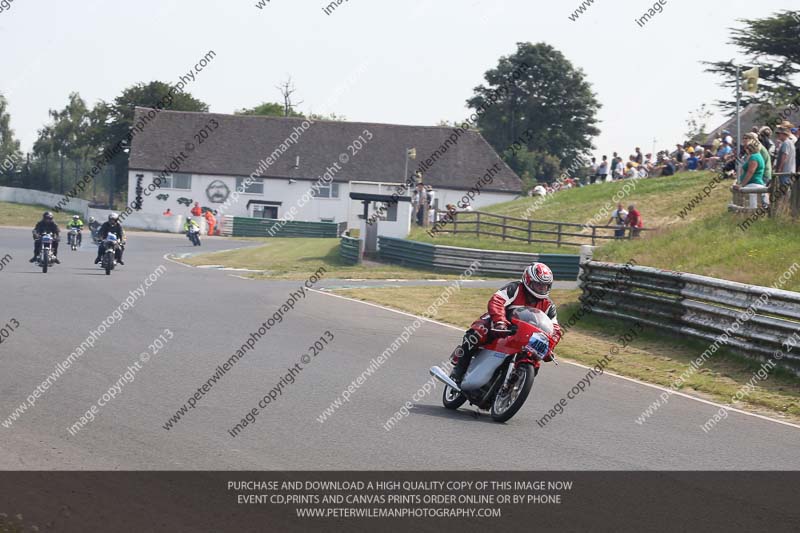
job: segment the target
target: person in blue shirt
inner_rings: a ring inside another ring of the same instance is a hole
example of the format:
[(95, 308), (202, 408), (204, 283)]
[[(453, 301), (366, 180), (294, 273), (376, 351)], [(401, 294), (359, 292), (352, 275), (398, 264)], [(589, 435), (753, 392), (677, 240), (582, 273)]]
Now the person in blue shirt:
[[(686, 161), (687, 166), (687, 170), (692, 171), (696, 171), (698, 168), (698, 161), (699, 161), (695, 153), (690, 153), (689, 156)], [(691, 147), (690, 150), (692, 150)]]

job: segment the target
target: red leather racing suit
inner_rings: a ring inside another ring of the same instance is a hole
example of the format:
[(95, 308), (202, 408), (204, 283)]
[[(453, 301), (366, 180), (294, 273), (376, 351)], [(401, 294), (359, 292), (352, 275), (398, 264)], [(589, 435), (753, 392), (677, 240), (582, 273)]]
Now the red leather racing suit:
[(548, 298), (539, 299), (530, 294), (524, 287), (521, 281), (516, 281), (507, 284), (496, 292), (488, 302), (488, 313), (483, 315), (471, 325), (470, 329), (479, 334), (478, 346), (485, 344), (489, 339), (489, 331), (493, 323), (504, 322), (509, 323), (507, 313), (510, 307), (523, 306), (533, 307), (542, 311), (552, 320), (554, 327), (550, 347), (551, 351), (560, 340), (563, 334), (557, 319), (557, 310), (553, 301)]

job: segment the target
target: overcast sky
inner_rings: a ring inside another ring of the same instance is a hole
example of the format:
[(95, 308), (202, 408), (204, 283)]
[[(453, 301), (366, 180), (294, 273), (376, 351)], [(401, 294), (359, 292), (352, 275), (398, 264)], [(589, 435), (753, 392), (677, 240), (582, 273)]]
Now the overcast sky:
[[(70, 92), (77, 91), (91, 105), (101, 99), (109, 101), (135, 82), (158, 80), (174, 83), (211, 49), (217, 56), (186, 89), (210, 106), (211, 111), (225, 113), (280, 98), (275, 86), (291, 75), (295, 83), (301, 111), (344, 114), (349, 120), (433, 126), (442, 119), (461, 121), (469, 115), (465, 102), (502, 55), (511, 54), (519, 41), (549, 42), (585, 73), (603, 107), (599, 114), (601, 135), (594, 140), (598, 155), (616, 150), (627, 155), (637, 144), (649, 152), (656, 137), (659, 150), (681, 139), (689, 111), (726, 95), (715, 77), (704, 72), (700, 61), (733, 59), (737, 53), (727, 42), (730, 29), (740, 17), (761, 17), (783, 9), (797, 8), (797, 0), (777, 0), (708, 2), (668, 0), (662, 12), (643, 28), (635, 22), (654, 2), (634, 0), (597, 0), (575, 23), (568, 19), (581, 0), (550, 2), (523, 0), (348, 0), (327, 16), (322, 9), (330, 0), (270, 0), (262, 10), (254, 6), (259, 0), (139, 0), (132, 2), (93, 0), (15, 0), (0, 15), (0, 91), (8, 98), (12, 125), (25, 151), (30, 149), (38, 131), (48, 120), (48, 108), (63, 108)], [(722, 116), (719, 112), (710, 126), (715, 126)]]

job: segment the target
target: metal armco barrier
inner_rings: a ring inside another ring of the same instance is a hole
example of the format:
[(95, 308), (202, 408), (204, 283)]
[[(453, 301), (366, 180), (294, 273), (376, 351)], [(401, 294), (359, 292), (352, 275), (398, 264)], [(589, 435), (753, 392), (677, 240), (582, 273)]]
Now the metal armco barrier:
[(675, 333), (683, 337), (694, 337), (713, 344), (728, 330), (728, 342), (719, 344), (754, 359), (761, 360), (774, 359), (775, 352), (782, 352), (783, 356), (776, 363), (800, 375), (800, 343), (792, 350), (788, 350), (790, 338), (800, 330), (800, 293), (734, 282), (692, 274), (645, 267), (593, 261), (587, 261), (581, 265), (583, 272), (581, 276), (582, 302), (593, 314), (640, 322)]
[(266, 219), (226, 216), (223, 225), (223, 234), (236, 237), (306, 237), (329, 238), (338, 238), (344, 225), (331, 222), (285, 221), (278, 219)]
[(362, 258), (362, 241), (359, 239), (346, 236), (342, 236), (341, 238), (339, 251), (341, 260), (346, 264), (353, 265), (360, 263)]
[(476, 259), (481, 263), (476, 274), (518, 277), (525, 267), (536, 261), (544, 262), (552, 269), (556, 280), (568, 280), (573, 281), (577, 279), (579, 267), (579, 255), (542, 254), (488, 250), (443, 246), (401, 239), (379, 236), (379, 253), (382, 260), (426, 269), (456, 272), (464, 272)]

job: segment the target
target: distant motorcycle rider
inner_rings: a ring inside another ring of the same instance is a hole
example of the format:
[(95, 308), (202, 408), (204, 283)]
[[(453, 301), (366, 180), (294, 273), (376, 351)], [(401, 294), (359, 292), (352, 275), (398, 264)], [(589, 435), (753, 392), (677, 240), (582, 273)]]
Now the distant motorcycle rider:
[(100, 229), (101, 225), (93, 216), (90, 216), (88, 220), (88, 227), (92, 235), (93, 239), (97, 239), (98, 237), (99, 227)]
[(198, 223), (191, 217), (187, 217), (187, 218), (184, 224), (184, 231), (188, 233), (191, 228), (196, 228), (199, 230), (200, 227)]
[(557, 311), (555, 305), (549, 296), (553, 281), (552, 271), (545, 264), (536, 262), (526, 267), (520, 281), (511, 282), (497, 291), (488, 302), (488, 312), (475, 321), (466, 332), (461, 343), (454, 351), (451, 357), (454, 367), (451, 377), (457, 384), (461, 382), (472, 358), (477, 352), (479, 348), (495, 338), (510, 334), (510, 324), (507, 313), (513, 307), (527, 306), (542, 310), (553, 322), (553, 334), (549, 336), (549, 353), (543, 360), (548, 361), (552, 360), (552, 352), (563, 335), (557, 320)]
[(66, 230), (76, 229), (78, 232), (76, 236), (77, 241), (76, 242), (77, 246), (81, 244), (82, 237), (80, 232), (82, 231), (84, 224), (79, 215), (73, 215), (72, 219), (66, 226)]
[(119, 245), (116, 250), (115, 255), (116, 260), (120, 265), (124, 265), (122, 257), (124, 251), (125, 237), (124, 231), (119, 220), (119, 216), (115, 213), (111, 213), (108, 217), (108, 221), (103, 224), (98, 231), (98, 236), (101, 241), (98, 247), (98, 254), (94, 262), (95, 264), (99, 264), (102, 259), (102, 256), (105, 250), (105, 240), (109, 233), (114, 233), (118, 238)]
[(34, 254), (29, 262), (35, 262), (41, 250), (41, 236), (46, 233), (50, 233), (53, 235), (52, 250), (55, 263), (60, 264), (59, 258), (57, 258), (60, 230), (58, 226), (54, 221), (53, 214), (48, 211), (43, 213), (43, 217), (35, 226), (32, 233), (34, 241)]

